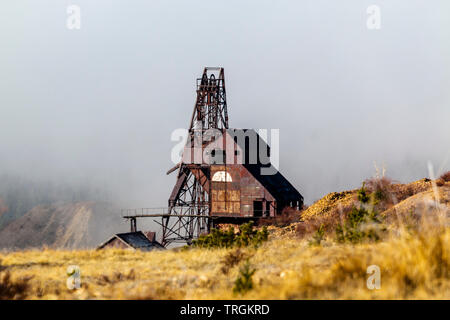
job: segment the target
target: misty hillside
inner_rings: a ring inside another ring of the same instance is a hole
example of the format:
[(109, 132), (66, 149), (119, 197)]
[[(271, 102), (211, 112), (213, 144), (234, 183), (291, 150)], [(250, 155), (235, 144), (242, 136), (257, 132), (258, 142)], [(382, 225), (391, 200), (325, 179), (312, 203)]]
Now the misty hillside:
[(95, 247), (113, 234), (123, 230), (123, 222), (118, 213), (118, 210), (109, 204), (105, 204), (92, 202), (78, 202), (78, 203), (44, 205), (39, 205), (35, 207), (23, 216), (11, 222), (0, 231), (0, 248), (15, 249), (29, 248), (46, 246), (54, 248), (66, 248), (70, 249), (79, 248), (90, 248)]
[(26, 179), (10, 175), (1, 175), (0, 180), (0, 248), (18, 249), (47, 246), (57, 248), (79, 248), (94, 247), (102, 242), (112, 234), (122, 230), (124, 226), (120, 214), (119, 206), (113, 203), (111, 193), (104, 189), (93, 185), (70, 182), (61, 182)]
[(56, 202), (73, 203), (90, 201), (101, 202), (112, 202), (113, 197), (111, 191), (106, 187), (100, 187), (87, 181), (76, 182), (68, 180), (66, 181), (47, 179), (39, 179), (25, 178), (22, 176), (3, 174), (0, 177), (0, 230), (8, 223), (22, 216), (38, 205), (50, 205)]

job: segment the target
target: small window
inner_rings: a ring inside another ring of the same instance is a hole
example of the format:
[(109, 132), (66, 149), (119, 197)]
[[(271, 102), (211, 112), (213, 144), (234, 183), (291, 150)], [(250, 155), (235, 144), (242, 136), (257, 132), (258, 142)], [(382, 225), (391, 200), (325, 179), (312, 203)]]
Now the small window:
[(225, 164), (226, 156), (225, 151), (221, 149), (213, 149), (211, 152), (211, 163), (214, 164)]
[(239, 150), (235, 150), (235, 152), (234, 152), (236, 156), (240, 154)]

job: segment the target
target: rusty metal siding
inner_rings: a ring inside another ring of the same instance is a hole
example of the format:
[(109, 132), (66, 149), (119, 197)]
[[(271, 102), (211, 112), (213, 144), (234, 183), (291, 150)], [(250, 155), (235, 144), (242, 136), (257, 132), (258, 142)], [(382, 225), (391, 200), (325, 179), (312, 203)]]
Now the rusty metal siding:
[[(293, 186), (277, 171), (272, 175), (265, 175), (261, 174), (262, 163), (245, 163), (244, 155), (249, 154), (250, 145), (234, 138), (230, 133), (232, 129), (227, 130), (217, 130), (220, 135), (212, 139), (200, 148), (185, 148), (183, 162), (185, 167), (198, 181), (208, 195), (209, 215), (248, 217), (256, 215), (273, 216), (280, 213), (282, 208), (288, 205), (295, 207), (298, 203), (303, 202), (303, 198)], [(180, 175), (178, 182), (170, 198), (172, 204), (178, 196), (187, 176)], [(220, 174), (225, 180), (215, 182), (213, 178), (218, 171), (225, 171)], [(253, 133), (256, 138), (261, 139), (254, 130), (238, 129), (236, 131)], [(267, 144), (261, 140), (255, 148), (268, 148)], [(193, 159), (200, 160), (200, 164), (192, 164)], [(255, 203), (258, 210), (255, 214)], [(228, 181), (228, 175), (232, 178)]]
[[(213, 215), (236, 216), (253, 216), (254, 210), (253, 205), (255, 200), (259, 200), (266, 204), (267, 200), (274, 204), (275, 200), (265, 187), (254, 178), (243, 165), (235, 164), (237, 165), (211, 165), (211, 177), (218, 171), (224, 171), (231, 176), (232, 182), (217, 182), (213, 181), (211, 184), (211, 212)], [(269, 210), (272, 217), (275, 213), (273, 207)]]
[[(248, 217), (254, 215), (254, 201), (263, 201), (263, 208), (269, 207), (268, 212), (270, 216), (276, 215), (276, 200), (263, 184), (259, 182), (245, 166), (243, 156), (245, 153), (239, 144), (237, 144), (227, 130), (222, 136), (209, 144), (205, 153), (204, 162), (210, 164), (210, 177), (213, 177), (216, 172), (223, 171), (230, 175), (232, 182), (221, 182), (211, 181), (211, 215), (235, 216)], [(211, 164), (211, 150), (225, 150), (225, 164)]]

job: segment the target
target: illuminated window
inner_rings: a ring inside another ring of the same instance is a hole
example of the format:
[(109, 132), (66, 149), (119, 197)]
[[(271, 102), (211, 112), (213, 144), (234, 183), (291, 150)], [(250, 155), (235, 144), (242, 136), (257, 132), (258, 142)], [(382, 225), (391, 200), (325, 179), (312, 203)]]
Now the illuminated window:
[(222, 171), (218, 171), (215, 173), (214, 174), (212, 178), (212, 181), (219, 182), (232, 182), (232, 180), (231, 176), (228, 172)]

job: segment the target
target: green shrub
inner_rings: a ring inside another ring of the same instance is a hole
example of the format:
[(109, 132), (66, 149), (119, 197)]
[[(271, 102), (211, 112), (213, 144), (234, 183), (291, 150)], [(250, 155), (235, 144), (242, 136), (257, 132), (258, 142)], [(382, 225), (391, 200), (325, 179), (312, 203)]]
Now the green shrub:
[(367, 203), (369, 200), (369, 196), (367, 191), (365, 187), (365, 182), (363, 182), (362, 188), (358, 190), (357, 195), (358, 201), (360, 201), (362, 203)]
[(360, 202), (359, 208), (353, 207), (351, 211), (347, 216), (343, 224), (338, 224), (336, 228), (336, 240), (341, 243), (346, 242), (357, 243), (367, 239), (378, 241), (380, 238), (379, 232), (385, 229), (377, 227), (381, 222), (377, 212), (374, 208), (376, 204), (381, 198), (383, 195), (375, 191), (369, 194), (363, 182), (363, 185), (357, 194)]
[(338, 242), (350, 242), (355, 243), (359, 242), (363, 240), (365, 236), (364, 232), (361, 230), (360, 226), (366, 219), (368, 215), (368, 211), (362, 208), (356, 208), (355, 206), (348, 216), (344, 224), (339, 224), (336, 229), (336, 236)]
[(212, 229), (209, 234), (200, 236), (198, 239), (192, 241), (192, 247), (213, 248), (219, 248), (242, 247), (250, 246), (258, 247), (263, 242), (268, 240), (268, 232), (265, 226), (260, 230), (255, 229), (253, 225), (253, 221), (243, 224), (239, 228), (239, 232), (236, 234), (231, 226), (226, 232), (218, 229)]
[(312, 238), (309, 242), (310, 245), (315, 246), (319, 246), (323, 240), (325, 235), (325, 229), (323, 224), (321, 224), (317, 231), (315, 233)]
[(256, 269), (252, 268), (248, 260), (247, 261), (241, 269), (240, 268), (239, 274), (234, 284), (233, 291), (236, 294), (241, 294), (249, 291), (254, 288), (252, 287), (254, 286), (252, 278), (254, 274), (256, 271)]

